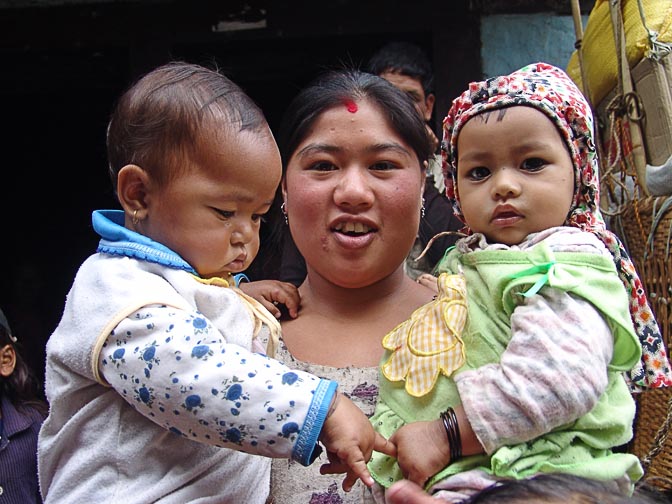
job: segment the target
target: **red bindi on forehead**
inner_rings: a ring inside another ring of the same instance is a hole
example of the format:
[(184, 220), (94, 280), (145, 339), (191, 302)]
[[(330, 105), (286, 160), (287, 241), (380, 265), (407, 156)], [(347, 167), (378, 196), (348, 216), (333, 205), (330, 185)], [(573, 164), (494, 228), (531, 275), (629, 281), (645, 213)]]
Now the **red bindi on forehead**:
[(353, 113), (357, 112), (358, 108), (357, 104), (354, 101), (350, 100), (345, 100), (344, 103), (348, 112)]

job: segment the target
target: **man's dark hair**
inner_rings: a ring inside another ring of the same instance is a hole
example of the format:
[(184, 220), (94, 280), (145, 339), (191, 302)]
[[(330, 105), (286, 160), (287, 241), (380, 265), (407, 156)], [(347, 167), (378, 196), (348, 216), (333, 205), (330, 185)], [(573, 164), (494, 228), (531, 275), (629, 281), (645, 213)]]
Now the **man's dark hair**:
[(369, 60), (366, 66), (366, 71), (378, 75), (387, 71), (398, 73), (420, 80), (424, 91), (426, 95), (433, 93), (434, 81), (432, 67), (428, 57), (421, 47), (413, 43), (403, 41), (401, 42), (392, 42), (388, 43), (379, 49)]

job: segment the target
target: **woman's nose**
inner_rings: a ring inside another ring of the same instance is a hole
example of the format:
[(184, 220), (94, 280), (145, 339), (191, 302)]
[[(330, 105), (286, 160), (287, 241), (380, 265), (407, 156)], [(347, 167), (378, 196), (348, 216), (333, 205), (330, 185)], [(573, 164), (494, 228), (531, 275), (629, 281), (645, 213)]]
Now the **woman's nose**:
[(358, 168), (356, 169), (347, 169), (343, 171), (335, 190), (334, 197), (336, 204), (350, 207), (371, 206), (375, 198), (374, 193), (371, 187), (367, 170)]

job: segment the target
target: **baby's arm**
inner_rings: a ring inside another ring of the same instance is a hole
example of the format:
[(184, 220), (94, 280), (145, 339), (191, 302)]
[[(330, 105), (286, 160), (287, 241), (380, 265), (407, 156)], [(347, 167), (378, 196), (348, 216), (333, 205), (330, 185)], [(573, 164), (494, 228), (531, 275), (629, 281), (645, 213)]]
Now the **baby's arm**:
[(316, 452), (316, 442), (319, 438), (329, 451), (336, 453), (345, 464), (340, 472), (349, 471), (348, 482), (360, 477), (368, 484), (372, 483), (364, 462), (369, 459), (372, 449), (380, 444), (367, 417), (345, 397), (341, 397), (333, 414), (325, 421), (337, 384), (306, 372), (294, 370), (277, 361), (230, 343), (201, 313), (156, 305), (143, 308), (121, 322), (108, 338), (100, 354), (99, 367), (105, 380), (141, 414), (163, 428), (194, 441), (270, 457), (291, 458), (306, 466), (313, 462)]
[(239, 287), (244, 293), (258, 301), (277, 318), (280, 318), (281, 312), (277, 305), (282, 304), (286, 306), (290, 317), (297, 318), (300, 304), (300, 296), (296, 286), (288, 282), (284, 282), (276, 280), (258, 280), (250, 282), (240, 282)]
[(162, 427), (199, 442), (272, 457), (306, 458), (305, 452), (293, 453), (296, 444), (305, 451), (313, 449), (301, 440), (313, 425), (308, 424), (301, 434), (312, 403), (329, 400), (333, 391), (326, 398), (328, 382), (307, 373), (292, 370), (276, 361), (232, 343), (199, 312), (151, 304), (121, 321), (107, 340), (100, 354), (99, 367), (103, 376), (138, 412)]
[(499, 363), (459, 373), (455, 378), (457, 386), (471, 425), (487, 453), (491, 453), (500, 446), (528, 441), (581, 416), (593, 408), (606, 388), (608, 381), (607, 368), (613, 354), (613, 335), (601, 313), (589, 302), (566, 293), (544, 287), (540, 293), (531, 297), (514, 311), (511, 321), (512, 337)]

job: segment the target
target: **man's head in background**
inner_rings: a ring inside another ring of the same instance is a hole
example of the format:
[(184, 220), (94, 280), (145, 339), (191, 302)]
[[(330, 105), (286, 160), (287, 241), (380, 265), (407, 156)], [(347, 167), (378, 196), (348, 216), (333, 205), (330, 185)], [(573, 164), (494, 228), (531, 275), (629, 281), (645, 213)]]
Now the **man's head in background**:
[(379, 49), (368, 61), (366, 71), (381, 76), (409, 95), (413, 100), (419, 112), (426, 122), (430, 121), (435, 101), (433, 72), (429, 59), (421, 47), (409, 42), (390, 42)]

